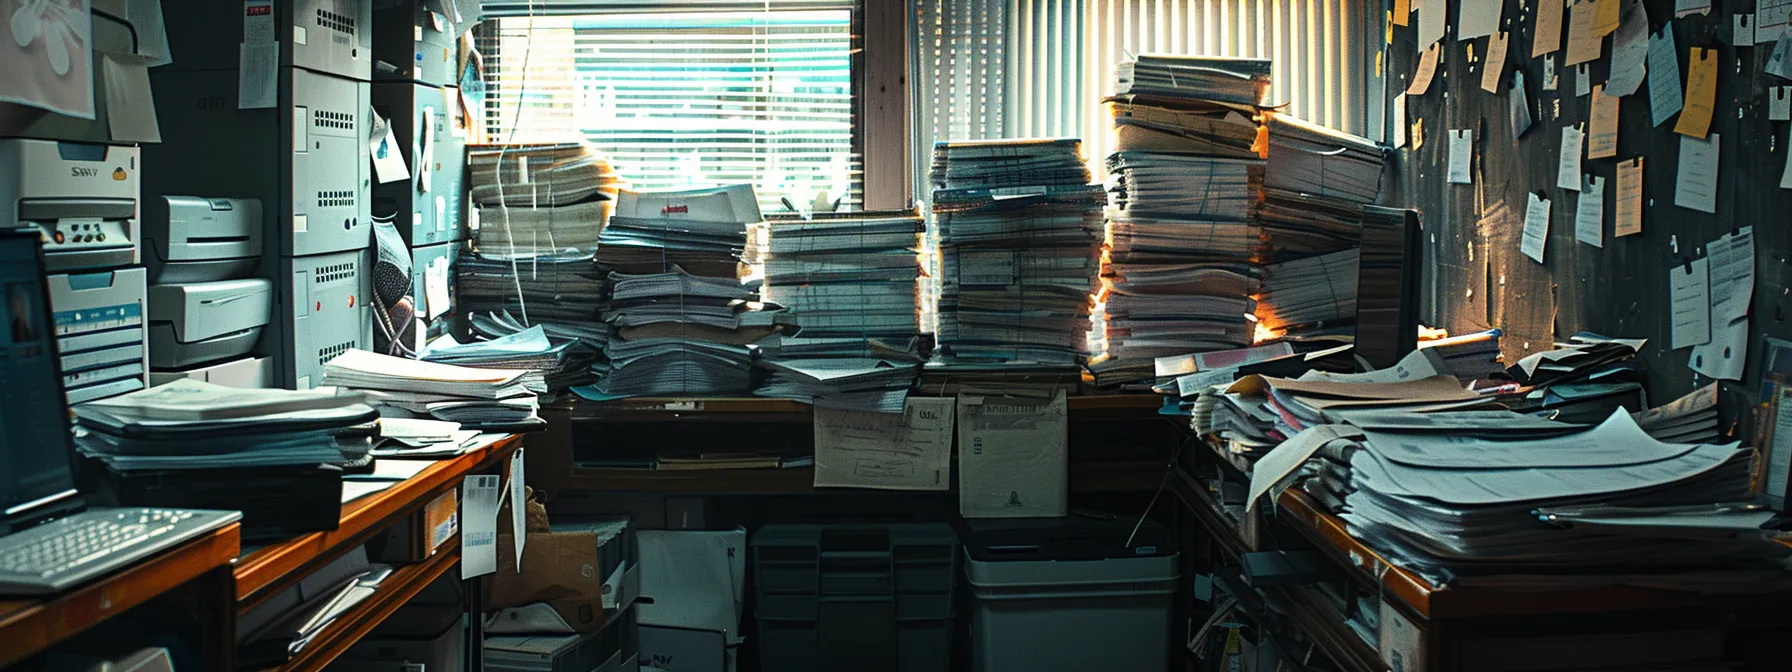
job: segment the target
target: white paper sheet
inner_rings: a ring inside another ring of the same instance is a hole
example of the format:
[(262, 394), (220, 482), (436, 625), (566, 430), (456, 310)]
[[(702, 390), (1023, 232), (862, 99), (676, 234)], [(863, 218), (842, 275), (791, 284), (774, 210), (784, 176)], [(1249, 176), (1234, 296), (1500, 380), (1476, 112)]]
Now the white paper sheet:
[(1755, 244), (1752, 226), (1746, 226), (1731, 234), (1726, 234), (1706, 246), (1709, 263), (1709, 284), (1711, 288), (1711, 318), (1714, 323), (1731, 321), (1746, 316), (1749, 312), (1756, 276)]
[(278, 82), (278, 44), (270, 42), (250, 42), (240, 44), (238, 76), (239, 97), (237, 103), (239, 109), (264, 109), (274, 107), (277, 102)]
[(1548, 235), (1551, 203), (1534, 192), (1528, 194), (1527, 205), (1520, 251), (1537, 263), (1543, 263), (1543, 259)]
[(1577, 97), (1584, 97), (1590, 95), (1592, 83), (1589, 64), (1580, 64), (1574, 67), (1575, 91)]
[(1257, 460), (1252, 468), (1247, 503), (1247, 511), (1254, 509), (1261, 498), (1277, 485), (1295, 474), (1298, 468), (1327, 443), (1348, 436), (1361, 436), (1361, 430), (1343, 425), (1318, 425), (1308, 428), (1289, 438)]
[(1497, 0), (1479, 1), (1470, 0), (1459, 5), (1457, 36), (1458, 42), (1492, 35), (1498, 30), (1502, 10), (1505, 3)]
[(516, 566), (519, 572), (523, 569), (522, 561), (527, 538), (526, 509), (525, 449), (519, 446), (511, 456), (508, 474), (509, 478), (508, 498), (512, 516), (513, 542)]
[(1447, 178), (1448, 182), (1454, 184), (1472, 184), (1472, 179), (1471, 167), (1473, 154), (1473, 129), (1452, 129), (1449, 133), (1449, 162)]
[(945, 491), (949, 489), (955, 399), (949, 398), (928, 398), (911, 396), (906, 399), (902, 413), (881, 413), (816, 407), (814, 415), (815, 487), (856, 487), (899, 490)]
[(139, 56), (101, 52), (99, 61), (104, 75), (110, 137), (117, 142), (161, 142), (146, 59)]
[(1397, 149), (1405, 146), (1407, 138), (1406, 103), (1406, 96), (1398, 93), (1394, 98), (1393, 107), (1391, 115), (1392, 147)]
[(1417, 48), (1422, 51), (1429, 46), (1443, 39), (1447, 30), (1447, 10), (1449, 2), (1442, 0), (1424, 2), (1417, 7), (1419, 18), (1417, 38)]
[(1675, 264), (1669, 268), (1672, 313), (1671, 334), (1671, 348), (1678, 349), (1703, 344), (1711, 340), (1708, 259), (1701, 258), (1688, 264)]
[(392, 129), (392, 124), (375, 112), (370, 112), (372, 120), (368, 141), (368, 149), (375, 173), (376, 183), (381, 184), (410, 179), (410, 174)]
[(1710, 342), (1692, 348), (1688, 357), (1688, 367), (1706, 377), (1722, 380), (1741, 380), (1745, 370), (1749, 338), (1749, 319), (1745, 316), (1728, 321), (1715, 321)]
[(433, 320), (448, 311), (451, 306), (451, 300), (449, 288), (450, 272), (450, 260), (446, 257), (438, 257), (431, 260), (424, 270), (426, 315), (428, 319)]
[(461, 500), (462, 517), (461, 522), (461, 576), (462, 580), (497, 572), (497, 512), (500, 495), (499, 475), (470, 475), (463, 478)]
[(960, 473), (960, 512), (963, 517), (1058, 517), (1068, 513), (1066, 394), (1058, 392), (1051, 402), (1041, 403), (989, 397), (959, 396), (957, 418)]
[(1649, 28), (1646, 7), (1638, 0), (1626, 0), (1622, 12), (1619, 30), (1613, 35), (1614, 44), (1609, 75), (1605, 85), (1605, 94), (1618, 97), (1634, 94), (1646, 77), (1649, 46)]
[(1708, 213), (1716, 213), (1720, 138), (1718, 133), (1712, 133), (1704, 140), (1681, 135), (1676, 182), (1675, 205)]
[(165, 21), (160, 0), (127, 0), (125, 18), (133, 25), (138, 37), (138, 54), (148, 59), (150, 67), (154, 67), (173, 63), (167, 40)]
[(1605, 179), (1597, 176), (1587, 175), (1577, 203), (1575, 225), (1575, 236), (1578, 241), (1596, 247), (1603, 247), (1603, 224)]
[(1558, 166), (1557, 187), (1568, 191), (1579, 191), (1581, 187), (1581, 159), (1583, 151), (1584, 133), (1581, 128), (1574, 126), (1565, 126), (1562, 130)]
[(1659, 126), (1677, 114), (1684, 105), (1681, 78), (1672, 22), (1668, 23), (1659, 34), (1652, 34), (1649, 39), (1647, 63), (1647, 76), (1650, 93), (1652, 126)]

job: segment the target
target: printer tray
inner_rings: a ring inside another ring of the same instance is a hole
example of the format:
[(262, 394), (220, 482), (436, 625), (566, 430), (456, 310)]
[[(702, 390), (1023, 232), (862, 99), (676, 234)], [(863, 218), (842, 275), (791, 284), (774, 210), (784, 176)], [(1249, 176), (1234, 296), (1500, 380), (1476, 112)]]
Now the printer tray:
[(95, 460), (88, 460), (100, 482), (101, 498), (120, 506), (237, 510), (242, 511), (241, 536), (246, 541), (279, 540), (304, 533), (337, 529), (341, 515), (342, 469), (332, 465), (287, 466), (176, 470), (117, 471)]

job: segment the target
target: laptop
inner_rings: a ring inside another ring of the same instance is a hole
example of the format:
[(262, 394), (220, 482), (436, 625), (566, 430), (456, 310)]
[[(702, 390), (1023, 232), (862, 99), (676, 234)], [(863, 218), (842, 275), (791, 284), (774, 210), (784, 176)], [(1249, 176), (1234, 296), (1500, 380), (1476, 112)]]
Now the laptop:
[(61, 366), (45, 279), (39, 232), (3, 229), (0, 233), (0, 597), (49, 595), (63, 592), (239, 520), (240, 512), (134, 508), (88, 508), (74, 485), (76, 457), (69, 413), (64, 403)]

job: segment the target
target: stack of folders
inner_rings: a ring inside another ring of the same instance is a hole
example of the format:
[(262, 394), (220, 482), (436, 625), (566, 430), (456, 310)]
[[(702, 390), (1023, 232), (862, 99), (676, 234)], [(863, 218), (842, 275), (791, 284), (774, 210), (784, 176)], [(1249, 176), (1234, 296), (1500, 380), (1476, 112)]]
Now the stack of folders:
[(1356, 247), (1335, 252), (1276, 263), (1265, 268), (1258, 298), (1257, 318), (1268, 325), (1296, 325), (1329, 322), (1354, 318), (1357, 311), (1356, 303), (1359, 253)]
[(543, 326), (538, 325), (487, 340), (461, 343), (451, 335), (445, 335), (429, 343), (420, 354), (421, 360), (467, 367), (497, 369), (519, 369), (527, 372), (521, 380), (525, 387), (538, 394), (555, 395), (571, 386), (589, 384), (592, 380), (590, 368), (596, 351), (576, 340), (549, 336)]
[(1792, 549), (1773, 543), (1761, 528), (1775, 512), (1748, 504), (1751, 450), (1738, 444), (1670, 444), (1651, 437), (1626, 412), (1614, 412), (1596, 427), (1563, 433), (1560, 424), (1510, 415), (1458, 417), (1411, 414), (1346, 414), (1342, 424), (1317, 425), (1290, 439), (1260, 461), (1251, 485), (1253, 497), (1296, 474), (1282, 467), (1309, 463), (1302, 489), (1339, 514), (1351, 533), (1392, 561), (1438, 585), (1555, 588), (1626, 585), (1719, 592), (1780, 590), (1790, 582), (1782, 567)]
[(1633, 414), (1633, 418), (1643, 430), (1658, 440), (1670, 443), (1704, 443), (1720, 441), (1721, 437), (1719, 425), (1720, 419), (1717, 408), (1718, 388), (1716, 383), (1711, 383), (1665, 405)]
[(842, 356), (865, 356), (871, 340), (893, 345), (909, 343), (920, 333), (918, 283), (921, 272), (918, 250), (925, 223), (914, 211), (817, 215), (810, 219), (771, 221), (763, 294), (766, 301), (783, 307), (801, 331), (780, 346), (799, 350), (816, 338), (842, 346), (828, 349)]
[(468, 151), (468, 178), (471, 197), (478, 208), (480, 226), (476, 242), (483, 251), (510, 256), (549, 253), (570, 249), (591, 252), (612, 209), (611, 204), (623, 184), (606, 157), (594, 147), (580, 143), (534, 145), (530, 144), (473, 146)]
[(920, 367), (919, 361), (864, 358), (807, 358), (762, 360), (758, 365), (769, 373), (754, 393), (759, 396), (792, 398), (811, 402), (818, 406), (843, 409), (892, 413), (902, 413), (908, 391), (915, 383)]
[(1642, 363), (1634, 358), (1644, 341), (1611, 338), (1583, 332), (1549, 350), (1525, 357), (1506, 369), (1506, 375), (1519, 384), (1503, 388), (1502, 402), (1517, 411), (1542, 415), (1566, 422), (1597, 423), (1618, 408), (1633, 413), (1647, 408), (1643, 387)]
[(1235, 58), (1143, 54), (1119, 64), (1116, 71), (1118, 78), (1116, 92), (1121, 95), (1138, 94), (1200, 99), (1255, 106), (1269, 105), (1271, 61), (1263, 59)]
[(1484, 379), (1503, 370), (1499, 362), (1501, 329), (1495, 328), (1462, 335), (1418, 342), (1419, 349), (1436, 350), (1441, 354), (1448, 367), (1459, 379), (1466, 383)]
[[(1380, 146), (1367, 139), (1309, 123), (1274, 111), (1263, 112), (1268, 140), (1263, 206), (1257, 211), (1270, 247), (1265, 257), (1282, 270), (1278, 281), (1274, 272), (1268, 273), (1257, 316), (1267, 330), (1280, 333), (1299, 328), (1322, 328), (1355, 319), (1357, 255), (1354, 250), (1360, 243), (1362, 209), (1379, 198), (1384, 155)], [(1303, 283), (1325, 283), (1330, 287), (1310, 287)]]
[(1009, 363), (1059, 365), (1078, 363), (1087, 353), (1088, 319), (1096, 270), (1102, 189), (1090, 184), (1077, 139), (937, 143), (934, 155), (932, 209), (940, 243), (942, 276), (939, 303), (938, 353), (943, 361), (968, 364)]
[(540, 325), (550, 337), (579, 341), (593, 349), (601, 349), (610, 336), (610, 329), (598, 319), (606, 288), (605, 274), (595, 266), (590, 253), (568, 251), (555, 254), (511, 257), (483, 252), (464, 252), (456, 268), (456, 296), (458, 304), (468, 316), (473, 331), (486, 338), (496, 338)]
[(513, 431), (539, 428), (542, 422), (537, 415), (538, 399), (522, 382), (528, 371), (517, 369), (484, 369), (405, 359), (359, 350), (350, 350), (326, 363), (324, 376), (326, 384), (362, 391), (383, 414), (399, 417), (427, 418), (458, 423), (464, 428), (491, 431)]
[(621, 192), (611, 224), (603, 234), (595, 261), (608, 275), (609, 297), (600, 315), (615, 335), (604, 347), (608, 366), (595, 385), (575, 389), (582, 397), (598, 399), (654, 395), (738, 395), (750, 391), (753, 354), (750, 345), (778, 332), (786, 323), (785, 317), (760, 303), (757, 282), (742, 283), (740, 264), (748, 228), (762, 221), (756, 195), (749, 184), (719, 188), (659, 193)]
[(170, 383), (113, 398), (76, 405), (72, 409), (83, 432), (77, 441), (78, 451), (116, 471), (190, 470), (330, 464), (340, 465), (363, 460), (369, 448), (366, 440), (338, 440), (345, 429), (374, 421), (378, 415), (359, 394), (320, 390), (298, 391), (229, 388), (195, 380), (180, 379)]

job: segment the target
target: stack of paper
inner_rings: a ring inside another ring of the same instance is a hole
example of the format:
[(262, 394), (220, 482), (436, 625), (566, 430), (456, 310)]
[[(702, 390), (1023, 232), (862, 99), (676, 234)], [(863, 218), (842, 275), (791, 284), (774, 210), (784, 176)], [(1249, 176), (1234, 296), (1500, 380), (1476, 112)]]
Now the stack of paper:
[(1359, 254), (1357, 249), (1353, 248), (1328, 254), (1287, 261), (1267, 266), (1258, 296), (1257, 318), (1272, 328), (1284, 328), (1291, 325), (1326, 323), (1336, 324), (1340, 320), (1354, 319), (1356, 312), (1357, 271)]
[(655, 193), (624, 191), (619, 194), (614, 215), (600, 237), (596, 262), (607, 271), (636, 274), (662, 273), (678, 267), (693, 275), (737, 279), (748, 226), (763, 221), (752, 186), (746, 184), (719, 188)]
[(473, 330), (486, 338), (495, 338), (539, 326), (551, 337), (578, 340), (593, 349), (601, 349), (610, 336), (609, 328), (599, 320), (599, 311), (604, 301), (605, 275), (594, 265), (590, 253), (568, 252), (511, 258), (482, 252), (463, 254), (457, 266), (456, 292), (458, 304), (468, 316)]
[(759, 396), (791, 398), (810, 402), (822, 407), (889, 413), (902, 413), (909, 388), (914, 385), (920, 366), (918, 361), (889, 360), (864, 358), (816, 358), (801, 359), (761, 360), (760, 366), (770, 373), (754, 392)]
[(474, 145), (467, 148), (467, 177), (471, 196), (475, 204), (481, 206), (482, 221), (489, 222), (484, 216), (496, 211), (488, 206), (542, 208), (567, 205), (596, 199), (611, 200), (624, 183), (605, 155), (593, 146), (583, 143), (553, 144)]
[(1441, 354), (1449, 370), (1465, 383), (1483, 379), (1504, 369), (1499, 362), (1501, 329), (1495, 328), (1463, 335), (1431, 340), (1422, 340), (1417, 344), (1420, 349), (1434, 350)]
[(764, 300), (784, 307), (800, 330), (796, 341), (815, 339), (858, 339), (862, 344), (841, 354), (865, 355), (864, 340), (905, 343), (919, 334), (918, 280), (921, 269), (917, 252), (925, 223), (914, 211), (897, 212), (820, 215), (804, 220), (778, 220), (770, 223), (770, 240), (765, 269)]
[(519, 369), (527, 372), (520, 380), (528, 389), (539, 394), (555, 394), (569, 387), (593, 382), (590, 367), (596, 356), (596, 351), (576, 340), (548, 335), (544, 327), (539, 325), (486, 340), (461, 343), (451, 335), (445, 335), (429, 343), (420, 354), (421, 360), (477, 368), (504, 369)]
[(1646, 408), (1641, 365), (1634, 357), (1644, 341), (1612, 338), (1581, 332), (1566, 342), (1556, 344), (1557, 348), (1528, 356), (1507, 368), (1506, 375), (1522, 384), (1504, 394), (1501, 401), (1514, 410), (1542, 415), (1570, 422), (1596, 422), (1608, 416), (1616, 409), (1638, 413)]
[(1269, 143), (1265, 188), (1270, 190), (1309, 195), (1341, 201), (1359, 206), (1374, 203), (1379, 195), (1384, 155), (1381, 147), (1368, 139), (1307, 122), (1286, 114), (1272, 112), (1265, 114)]
[(1718, 385), (1714, 382), (1664, 405), (1633, 414), (1633, 418), (1643, 430), (1658, 440), (1671, 443), (1704, 443), (1720, 441), (1721, 437), (1719, 425), (1720, 419), (1717, 407)]
[(1271, 61), (1264, 59), (1232, 58), (1144, 54), (1119, 64), (1117, 93), (1158, 95), (1182, 98), (1198, 98), (1220, 102), (1260, 106), (1269, 104)]
[(1088, 183), (1089, 176), (1079, 154), (1080, 141), (1072, 139), (942, 143), (935, 145), (932, 206), (940, 243), (942, 275), (939, 308), (938, 346), (942, 361), (965, 363), (1075, 364), (1086, 354), (1092, 291), (1096, 273), (1102, 189)]
[(484, 369), (404, 359), (360, 350), (351, 350), (329, 361), (325, 366), (324, 379), (326, 384), (363, 391), (369, 400), (384, 413), (401, 417), (420, 417), (460, 423), (465, 428), (495, 429), (540, 423), (537, 396), (521, 382), (529, 371), (514, 369)]
[(242, 390), (189, 379), (181, 379), (161, 386), (71, 407), (83, 432), (76, 443), (80, 452), (120, 471), (330, 464), (343, 464), (364, 458), (368, 448), (365, 441), (337, 441), (337, 434), (350, 427), (371, 422), (378, 416), (359, 394), (330, 391)]
[(1373, 204), (1379, 197), (1384, 158), (1381, 146), (1364, 138), (1306, 122), (1278, 112), (1266, 111), (1263, 116), (1268, 139), (1267, 164), (1264, 181), (1264, 205), (1257, 211), (1271, 249), (1265, 257), (1279, 262), (1267, 275), (1257, 317), (1268, 331), (1283, 333), (1299, 328), (1317, 328), (1354, 320), (1356, 313), (1356, 272), (1362, 207)]

